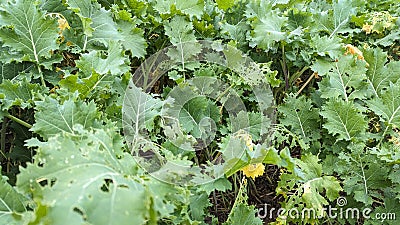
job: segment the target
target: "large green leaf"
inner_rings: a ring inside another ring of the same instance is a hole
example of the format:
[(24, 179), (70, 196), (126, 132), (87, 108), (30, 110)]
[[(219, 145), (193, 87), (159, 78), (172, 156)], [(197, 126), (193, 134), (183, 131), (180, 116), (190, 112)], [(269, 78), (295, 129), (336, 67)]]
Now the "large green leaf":
[[(25, 196), (17, 192), (11, 185), (7, 183), (7, 178), (3, 176), (0, 179), (0, 223), (9, 225), (13, 224), (17, 225), (22, 223), (21, 218), (22, 220), (22, 213), (26, 211), (25, 205), (28, 200)], [(0, 169), (1, 172), (1, 166)]]
[[(312, 27), (313, 30), (320, 31), (325, 31), (329, 33), (330, 37), (332, 37), (336, 34), (340, 33), (353, 32), (354, 30), (350, 28), (349, 23), (350, 25), (351, 16), (356, 15), (357, 11), (358, 1), (346, 0), (334, 0), (330, 6), (326, 7), (322, 7), (314, 9), (316, 11), (313, 17), (314, 17), (315, 27)], [(320, 2), (321, 5), (326, 4), (324, 0)]]
[(14, 2), (9, 1), (9, 2), (2, 5), (0, 9), (0, 39), (4, 45), (9, 47), (14, 50), (23, 54), (22, 58), (16, 58), (16, 60), (31, 61), (40, 64), (44, 64), (47, 59), (51, 57), (52, 52), (58, 48), (57, 39), (59, 35), (56, 21), (53, 19), (44, 15), (44, 13), (40, 11), (34, 1), (26, 0), (17, 0)]
[(154, 6), (155, 9), (161, 14), (167, 14), (171, 13), (171, 7), (175, 7), (183, 13), (188, 15), (191, 17), (196, 17), (200, 19), (203, 13), (204, 4), (204, 0), (158, 0)]
[(27, 168), (22, 168), (17, 180), (17, 186), (27, 194), (30, 193), (35, 198), (40, 197), (40, 204), (48, 207), (41, 222), (47, 221), (51, 224), (82, 224), (86, 223), (95, 224), (144, 224), (149, 217), (150, 205), (150, 195), (146, 195), (146, 189), (141, 183), (141, 179), (132, 177), (136, 163), (128, 153), (122, 153), (123, 140), (116, 130), (106, 128), (90, 132), (85, 130), (79, 125), (73, 128), (74, 135), (66, 133), (52, 137), (46, 142), (40, 142), (36, 139), (31, 139), (27, 144), (32, 147), (38, 147), (33, 163), (28, 164)]
[(122, 37), (122, 38), (121, 42), (125, 49), (130, 50), (133, 56), (138, 57), (140, 58), (145, 56), (146, 52), (147, 43), (143, 36), (144, 36), (143, 31), (142, 29), (136, 27), (133, 23), (125, 21), (120, 21), (117, 23), (118, 29), (119, 31)]
[(17, 63), (13, 62), (9, 63), (3, 63), (1, 62), (2, 60), (0, 59), (0, 82), (1, 82), (6, 79), (10, 79), (10, 80), (15, 78), (21, 73), (27, 72), (34, 68), (32, 63)]
[(378, 98), (371, 99), (367, 103), (370, 109), (380, 116), (382, 121), (384, 121), (388, 127), (396, 128), (400, 128), (400, 82), (395, 83), (397, 84), (390, 83), (386, 90), (382, 91)]
[(323, 107), (323, 111), (319, 113), (326, 119), (326, 123), (323, 124), (323, 127), (327, 129), (330, 134), (337, 135), (337, 141), (342, 140), (351, 140), (357, 137), (359, 138), (363, 137), (368, 124), (364, 117), (354, 105), (353, 103), (349, 102), (345, 102), (341, 100), (331, 100), (326, 103)]
[(173, 45), (175, 45), (179, 44), (183, 42), (188, 42), (195, 41), (196, 39), (193, 32), (193, 27), (192, 23), (186, 20), (185, 17), (181, 16), (176, 16), (172, 18), (170, 22), (166, 23), (164, 26), (166, 35), (170, 37), (170, 40)]
[(380, 94), (381, 90), (389, 85), (389, 81), (395, 83), (400, 77), (400, 61), (393, 61), (387, 62), (388, 55), (380, 48), (370, 48), (372, 49), (367, 49), (363, 52), (365, 60), (368, 62), (369, 66), (367, 72), (366, 71), (367, 80), (373, 93), (376, 97)]
[(347, 101), (358, 98), (359, 99), (363, 99), (366, 94), (364, 89), (366, 66), (364, 61), (356, 60), (353, 56), (349, 55), (348, 56), (344, 56), (339, 59), (338, 62), (334, 62), (334, 65), (327, 75), (319, 84), (321, 92), (321, 97), (326, 98), (336, 98), (340, 97)]
[(87, 128), (94, 126), (96, 122), (95, 121), (98, 112), (97, 111), (96, 106), (94, 102), (86, 103), (79, 99), (74, 100), (73, 97), (65, 101), (61, 104), (57, 100), (50, 97), (46, 97), (43, 101), (36, 102), (35, 111), (36, 109), (35, 118), (36, 122), (31, 129), (33, 131), (39, 134), (44, 138), (48, 138), (57, 134), (65, 132), (69, 133), (74, 134), (73, 125), (80, 124)]
[(126, 138), (134, 143), (139, 140), (141, 136), (145, 135), (144, 129), (151, 130), (154, 125), (154, 121), (155, 117), (161, 115), (161, 107), (163, 106), (164, 102), (159, 99), (154, 98), (150, 95), (144, 92), (139, 88), (134, 85), (132, 81), (128, 85), (128, 87), (125, 94), (123, 106), (123, 125)]
[(305, 96), (301, 96), (297, 98), (293, 95), (288, 95), (284, 103), (278, 107), (279, 112), (284, 116), (280, 119), (280, 123), (288, 127), (291, 127), (291, 131), (302, 137), (306, 143), (312, 140), (318, 139), (320, 136), (320, 130), (319, 126), (320, 124), (319, 113), (318, 109), (312, 107), (310, 100), (306, 100)]
[(287, 17), (283, 17), (279, 15), (278, 11), (272, 9), (272, 5), (266, 1), (263, 0), (259, 2), (251, 1), (247, 6), (246, 13), (246, 17), (251, 21), (250, 23), (253, 28), (249, 36), (250, 45), (253, 47), (257, 46), (258, 47), (265, 50), (268, 50), (273, 47), (276, 42), (286, 39), (286, 35), (282, 28), (284, 24), (287, 20)]
[(93, 70), (97, 72), (98, 74), (103, 75), (109, 73), (113, 75), (121, 75), (129, 70), (129, 66), (127, 64), (127, 59), (124, 54), (119, 43), (114, 41), (110, 41), (108, 45), (108, 49), (105, 54), (99, 51), (94, 50), (82, 55), (78, 61), (76, 61), (76, 66), (87, 76), (91, 75)]
[(44, 87), (38, 84), (32, 84), (25, 80), (18, 82), (12, 82), (9, 80), (3, 80), (3, 83), (0, 84), (0, 94), (1, 110), (7, 110), (14, 106), (19, 106), (22, 108), (32, 107), (34, 105), (35, 95), (40, 93), (43, 94), (47, 91)]
[(118, 32), (116, 24), (113, 20), (110, 12), (101, 7), (101, 5), (90, 0), (67, 0), (66, 2), (72, 11), (73, 11), (81, 18), (84, 34), (86, 35), (85, 40), (83, 46), (84, 51), (88, 44), (92, 44), (98, 42), (105, 44), (111, 40), (118, 41), (123, 39), (122, 35)]

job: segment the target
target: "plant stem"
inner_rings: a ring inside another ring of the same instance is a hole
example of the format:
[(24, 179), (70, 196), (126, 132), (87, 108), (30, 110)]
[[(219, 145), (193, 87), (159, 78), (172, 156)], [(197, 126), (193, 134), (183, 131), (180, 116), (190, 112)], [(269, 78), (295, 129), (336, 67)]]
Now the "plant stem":
[(44, 87), (46, 87), (46, 84), (44, 79), (43, 72), (42, 72), (39, 64), (37, 65), (38, 71), (40, 75), (41, 82)]
[(8, 124), (7, 118), (4, 118), (0, 132), (0, 140), (1, 144), (0, 149), (0, 162), (2, 162), (4, 158), (5, 159), (8, 157), (5, 154), (5, 146), (6, 138), (6, 134), (7, 122)]
[(310, 75), (308, 79), (299, 90), (296, 94), (297, 97), (307, 85), (311, 82), (312, 78), (316, 76), (314, 72), (313, 74)]
[(282, 41), (281, 45), (282, 49), (282, 57), (281, 64), (282, 70), (284, 74), (285, 82), (285, 90), (286, 92), (289, 88), (289, 71), (287, 69), (286, 59), (284, 45)]
[(232, 215), (232, 213), (235, 208), (237, 204), (243, 202), (244, 198), (243, 200), (243, 192), (246, 190), (247, 186), (247, 181), (245, 176), (243, 176), (241, 183), (241, 187), (240, 185), (239, 190), (237, 196), (233, 205), (231, 209), (231, 211), (228, 216), (227, 222), (229, 221)]
[(6, 117), (17, 123), (18, 123), (23, 126), (25, 126), (25, 127), (30, 129), (32, 126), (32, 125), (16, 117), (9, 114), (5, 115), (5, 117)]

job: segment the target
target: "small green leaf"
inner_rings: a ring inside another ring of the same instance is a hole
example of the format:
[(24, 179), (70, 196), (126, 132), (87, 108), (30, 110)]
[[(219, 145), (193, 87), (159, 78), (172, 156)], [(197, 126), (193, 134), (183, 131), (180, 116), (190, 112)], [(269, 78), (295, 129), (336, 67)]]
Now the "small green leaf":
[(237, 205), (236, 206), (236, 207), (232, 209), (229, 219), (224, 225), (259, 225), (263, 224), (260, 218), (256, 217), (257, 210), (254, 209), (254, 206), (250, 206), (245, 203), (241, 203)]
[(219, 8), (226, 11), (228, 9), (234, 6), (236, 1), (234, 0), (216, 0), (216, 2), (218, 6), (218, 8)]
[(333, 59), (337, 59), (342, 53), (342, 47), (341, 42), (342, 40), (338, 37), (334, 36), (334, 37), (323, 36), (321, 37), (318, 35), (314, 35), (316, 36), (311, 37), (311, 42), (312, 40), (311, 46), (315, 47), (317, 54), (321, 56), (326, 56), (326, 55)]
[(159, 99), (154, 98), (150, 95), (144, 92), (139, 88), (134, 85), (133, 82), (130, 82), (126, 91), (124, 99), (123, 108), (123, 123), (125, 134), (126, 140), (132, 140), (131, 144), (141, 137), (141, 135), (145, 135), (144, 129), (151, 130), (153, 129), (155, 116), (156, 117), (161, 115), (161, 107), (163, 106), (164, 102)]
[(82, 24), (83, 31), (86, 36), (83, 45), (83, 49), (84, 51), (89, 44), (93, 44), (97, 41), (106, 45), (111, 40), (118, 41), (123, 39), (122, 35), (118, 32), (117, 27), (112, 17), (110, 12), (101, 7), (101, 5), (90, 0), (67, 0), (66, 2), (70, 9), (78, 15), (81, 20)]
[(173, 45), (177, 45), (184, 42), (189, 42), (196, 41), (196, 37), (194, 36), (192, 23), (186, 20), (185, 17), (181, 16), (176, 16), (172, 18), (170, 22), (167, 22), (164, 26), (165, 32), (167, 36), (169, 36), (170, 40)]

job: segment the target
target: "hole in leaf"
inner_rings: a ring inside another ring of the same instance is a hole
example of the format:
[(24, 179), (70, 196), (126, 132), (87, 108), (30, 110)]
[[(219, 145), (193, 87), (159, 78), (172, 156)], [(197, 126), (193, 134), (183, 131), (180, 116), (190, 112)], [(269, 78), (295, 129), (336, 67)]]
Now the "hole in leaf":
[(74, 206), (73, 211), (81, 215), (84, 221), (85, 220), (86, 222), (87, 218), (87, 217), (83, 210), (78, 208), (79, 207), (75, 207)]
[(47, 180), (43, 180), (38, 182), (40, 186), (44, 187), (48, 185), (48, 181)]
[(104, 179), (104, 183), (101, 188), (102, 191), (104, 192), (108, 192), (110, 191), (109, 187), (111, 183), (112, 183), (114, 182), (110, 179)]
[(127, 185), (123, 184), (119, 184), (118, 187), (120, 188), (124, 188), (128, 189), (129, 187)]

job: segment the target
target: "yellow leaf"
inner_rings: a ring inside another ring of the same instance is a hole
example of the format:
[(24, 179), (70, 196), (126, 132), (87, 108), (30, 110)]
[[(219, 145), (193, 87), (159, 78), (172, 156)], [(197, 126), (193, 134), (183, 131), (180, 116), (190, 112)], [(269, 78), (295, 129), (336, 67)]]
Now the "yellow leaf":
[(58, 28), (59, 28), (61, 32), (65, 30), (66, 29), (70, 29), (70, 27), (67, 20), (64, 18), (60, 17), (59, 19), (58, 17)]
[[(346, 49), (345, 55), (349, 54), (354, 55), (358, 56), (357, 57), (357, 59), (365, 61), (364, 56), (363, 58), (363, 53), (356, 47), (350, 44), (345, 45)], [(366, 67), (370, 66), (368, 65), (370, 64), (366, 63)]]

